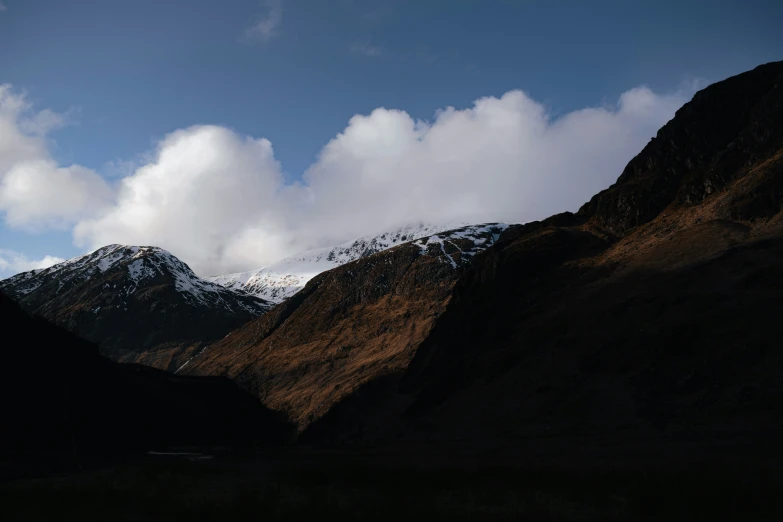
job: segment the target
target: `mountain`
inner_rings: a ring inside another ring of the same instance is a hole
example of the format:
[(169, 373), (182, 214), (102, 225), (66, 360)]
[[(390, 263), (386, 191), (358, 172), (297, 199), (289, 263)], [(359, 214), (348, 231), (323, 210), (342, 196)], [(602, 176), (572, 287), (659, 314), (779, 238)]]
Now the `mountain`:
[[(615, 184), (591, 198), (581, 209), (523, 225), (490, 224), (458, 228), (406, 242), (400, 234), (397, 246), (364, 256), (368, 248), (359, 244), (345, 253), (304, 255), (299, 259), (321, 268), (354, 256), (359, 258), (312, 276), (303, 269), (276, 271), (297, 280), (279, 283), (284, 289), (309, 278), (303, 288), (267, 312), (213, 336), (200, 333), (215, 315), (213, 305), (196, 322), (181, 321), (192, 348), (179, 348), (166, 366), (182, 375), (228, 378), (297, 425), (301, 443), (330, 446), (404, 448), (421, 454), (466, 452), (577, 462), (587, 458), (612, 463), (618, 458), (650, 462), (666, 458), (695, 459), (710, 455), (777, 457), (783, 422), (783, 323), (778, 319), (783, 285), (783, 62), (777, 61), (709, 86), (692, 97), (625, 168)], [(139, 251), (125, 248), (119, 262), (93, 260), (85, 277), (43, 276), (46, 270), (14, 278), (13, 295), (33, 311), (69, 318), (85, 305), (85, 297), (107, 292), (117, 310), (126, 295), (111, 286), (148, 271), (131, 264)], [(173, 321), (185, 305), (200, 311), (171, 270), (148, 269), (161, 284), (143, 283), (131, 292), (148, 321)], [(233, 290), (205, 281), (198, 292), (252, 299), (247, 290)], [(221, 282), (237, 288), (250, 280), (239, 276)], [(137, 335), (156, 335), (155, 329), (144, 326)], [(101, 303), (88, 301), (88, 313)]]
[(249, 322), (194, 357), (179, 373), (228, 376), (256, 395), (270, 408), (285, 411), (302, 429), (361, 385), (406, 367), (437, 318), (445, 310), (454, 283), (474, 256), (494, 243), (508, 225), (498, 223), (463, 227), (405, 243), (324, 272), (312, 278), (302, 290), (263, 316)]
[(447, 308), (438, 318), (408, 365), (355, 391), (310, 428), (304, 439), (321, 444), (391, 444), (427, 440), (439, 448), (492, 448), (508, 456), (524, 452), (573, 462), (590, 456), (600, 459), (696, 459), (709, 455), (776, 457), (783, 418), (783, 363), (780, 340), (783, 336), (779, 302), (783, 291), (783, 87), (783, 62), (776, 62), (712, 85), (695, 95), (625, 169), (614, 185), (592, 198), (577, 214), (564, 213), (539, 222), (509, 228), (494, 245), (479, 255), (455, 283)]
[(187, 374), (227, 376), (297, 423), (303, 442), (321, 445), (370, 445), (426, 447), (426, 451), (478, 450), (555, 456), (560, 459), (614, 456), (655, 459), (664, 454), (687, 458), (719, 452), (729, 443), (737, 452), (774, 452), (783, 423), (783, 366), (778, 340), (783, 336), (778, 303), (783, 290), (783, 89), (783, 62), (769, 64), (710, 86), (696, 94), (628, 165), (613, 186), (592, 198), (578, 211), (506, 229), (465, 265), (461, 251), (474, 242), (449, 233), (392, 248), (315, 276), (296, 296), (216, 342), (182, 370)]
[(190, 378), (136, 365), (117, 364), (100, 356), (97, 347), (40, 318), (32, 317), (0, 292), (0, 314), (3, 318), (2, 364), (0, 368), (0, 392), (3, 397), (3, 421), (0, 425), (0, 479), (99, 466), (152, 450), (163, 451), (186, 447), (209, 448), (216, 446), (231, 448), (276, 445), (286, 441), (294, 433), (282, 417), (266, 409), (228, 380), (216, 378)]
[(162, 369), (175, 370), (208, 342), (218, 339), (245, 322), (265, 312), (272, 306), (262, 299), (232, 291), (197, 277), (187, 265), (165, 250), (155, 247), (109, 245), (93, 252), (44, 269), (22, 273), (0, 282), (0, 290), (14, 299), (27, 311), (43, 317), (99, 345), (103, 354), (115, 361), (139, 363)]
[(420, 223), (403, 227), (374, 236), (365, 236), (338, 246), (308, 251), (282, 260), (254, 271), (207, 277), (211, 282), (261, 298), (276, 304), (289, 298), (304, 287), (310, 279), (321, 273), (336, 267), (407, 242), (458, 227), (453, 225), (436, 225)]

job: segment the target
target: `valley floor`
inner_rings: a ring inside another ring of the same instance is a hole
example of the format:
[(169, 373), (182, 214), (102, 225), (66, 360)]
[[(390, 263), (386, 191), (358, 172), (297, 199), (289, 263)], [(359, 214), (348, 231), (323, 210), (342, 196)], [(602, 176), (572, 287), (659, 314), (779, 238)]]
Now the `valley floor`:
[(504, 462), (495, 455), (452, 456), (433, 447), (433, 452), (320, 452), (299, 450), (275, 455), (248, 454), (199, 459), (153, 456), (109, 469), (7, 483), (0, 486), (0, 502), (3, 520), (77, 520), (81, 522), (104, 520), (435, 520), (650, 521), (783, 520), (783, 473), (779, 462), (743, 449), (741, 459), (730, 457), (739, 453), (716, 450), (715, 454), (679, 452), (681, 459), (669, 451), (632, 466), (603, 458), (578, 460), (566, 458), (553, 464), (511, 457)]

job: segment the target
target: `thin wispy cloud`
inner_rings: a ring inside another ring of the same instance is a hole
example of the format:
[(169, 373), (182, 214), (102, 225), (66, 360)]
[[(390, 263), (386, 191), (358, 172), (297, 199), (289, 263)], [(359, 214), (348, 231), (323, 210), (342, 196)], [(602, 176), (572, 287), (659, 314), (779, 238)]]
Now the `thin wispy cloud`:
[(352, 53), (367, 57), (378, 57), (382, 55), (382, 50), (378, 47), (368, 43), (356, 42), (350, 46), (350, 50)]
[(105, 162), (101, 171), (102, 175), (106, 178), (113, 179), (117, 179), (126, 177), (134, 173), (136, 169), (140, 166), (139, 162), (132, 160), (126, 160), (119, 158), (118, 159)]
[(0, 2), (0, 12), (8, 11), (7, 10), (7, 6), (2, 2)]
[(277, 35), (283, 18), (283, 12), (281, 0), (266, 0), (264, 3), (264, 11), (257, 20), (255, 24), (244, 31), (243, 36), (246, 42), (255, 42), (266, 43)]
[(71, 107), (64, 113), (59, 113), (46, 109), (33, 113), (31, 116), (20, 121), (20, 128), (24, 133), (40, 136), (44, 136), (53, 131), (66, 126), (77, 125), (79, 124), (77, 117), (81, 109), (77, 107)]
[(65, 259), (55, 256), (47, 255), (39, 259), (31, 259), (21, 253), (12, 250), (0, 249), (0, 277), (4, 277), (4, 274), (14, 274), (20, 272), (38, 269), (47, 268), (55, 264), (65, 261)]

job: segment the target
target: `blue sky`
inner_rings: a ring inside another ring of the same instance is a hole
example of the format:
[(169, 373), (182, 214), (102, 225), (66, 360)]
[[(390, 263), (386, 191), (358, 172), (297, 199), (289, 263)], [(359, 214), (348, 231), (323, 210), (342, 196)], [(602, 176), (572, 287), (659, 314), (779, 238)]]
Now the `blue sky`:
[[(298, 0), (258, 1), (85, 0), (70, 2), (43, 0), (3, 0), (0, 10), (0, 83), (12, 84), (15, 95), (23, 95), (33, 111), (48, 109), (64, 115), (65, 125), (46, 134), (48, 156), (60, 166), (78, 164), (106, 178), (111, 185), (148, 161), (168, 133), (203, 123), (225, 127), (240, 137), (265, 138), (271, 142), (284, 186), (298, 181), (331, 139), (345, 130), (354, 114), (368, 115), (378, 107), (403, 110), (413, 119), (434, 120), (436, 111), (450, 106), (466, 110), (477, 99), (519, 89), (546, 109), (550, 120), (583, 108), (616, 104), (621, 94), (642, 84), (662, 97), (696, 78), (709, 83), (783, 57), (783, 3), (777, 1), (639, 2), (491, 0), (483, 1)], [(95, 245), (90, 241), (74, 246), (71, 223), (54, 226), (0, 226), (0, 248), (37, 259), (47, 254), (67, 258)], [(269, 254), (315, 243), (286, 238), (286, 248), (269, 248)], [(286, 217), (282, 229), (295, 230), (295, 217)]]

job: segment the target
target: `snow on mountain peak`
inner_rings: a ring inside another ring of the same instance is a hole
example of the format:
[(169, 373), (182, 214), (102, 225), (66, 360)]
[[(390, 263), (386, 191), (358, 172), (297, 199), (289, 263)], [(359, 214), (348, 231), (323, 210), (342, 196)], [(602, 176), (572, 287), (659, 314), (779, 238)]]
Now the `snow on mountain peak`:
[[(191, 304), (231, 309), (236, 302), (247, 311), (261, 312), (268, 308), (268, 304), (254, 299), (248, 304), (247, 297), (254, 297), (276, 304), (284, 301), (300, 290), (316, 275), (336, 267), (396, 246), (413, 241), (421, 248), (422, 254), (436, 255), (456, 269), (459, 264), (447, 252), (446, 243), (450, 243), (449, 249), (458, 248), (451, 240), (464, 239), (472, 240), (475, 247), (461, 251), (460, 259), (465, 260), (494, 243), (507, 225), (496, 223), (477, 225), (435, 225), (421, 223), (405, 226), (373, 236), (364, 236), (337, 246), (307, 251), (287, 258), (253, 271), (203, 278), (197, 277), (188, 266), (166, 250), (152, 246), (108, 245), (45, 269), (39, 269), (19, 274), (0, 282), (0, 288), (6, 288), (18, 295), (28, 295), (45, 284), (48, 288), (55, 284), (55, 294), (68, 291), (97, 276), (112, 271), (111, 277), (124, 271), (123, 277), (116, 277), (122, 286), (122, 294), (128, 296), (159, 278), (161, 283), (170, 284), (172, 280), (177, 291)], [(245, 300), (236, 301), (237, 294)]]
[[(208, 280), (231, 289), (259, 297), (274, 303), (279, 303), (289, 298), (304, 287), (308, 281), (320, 273), (344, 264), (411, 241), (427, 241), (419, 246), (425, 247), (428, 243), (448, 240), (451, 234), (455, 234), (455, 238), (475, 239), (476, 248), (469, 253), (465, 252), (469, 256), (490, 246), (508, 225), (502, 224), (467, 225), (463, 224), (437, 225), (420, 223), (405, 226), (373, 236), (364, 236), (338, 246), (306, 251), (253, 271), (230, 274), (205, 278)], [(456, 269), (456, 264), (452, 259), (451, 263)]]
[[(19, 274), (3, 281), (0, 286), (10, 288), (15, 293), (21, 295), (30, 294), (46, 283), (57, 281), (56, 294), (78, 286), (92, 278), (110, 271), (125, 272), (124, 277), (117, 277), (118, 284), (122, 286), (122, 295), (129, 296), (139, 288), (159, 278), (161, 282), (173, 280), (176, 290), (181, 293), (184, 299), (194, 305), (229, 307), (226, 292), (231, 292), (222, 286), (200, 278), (184, 263), (169, 252), (159, 247), (147, 246), (135, 246), (112, 244), (97, 249), (87, 254), (70, 259), (45, 269), (36, 270)], [(254, 313), (264, 311), (268, 306), (259, 301), (257, 306), (252, 307)], [(246, 309), (248, 305), (244, 302), (240, 305)]]

